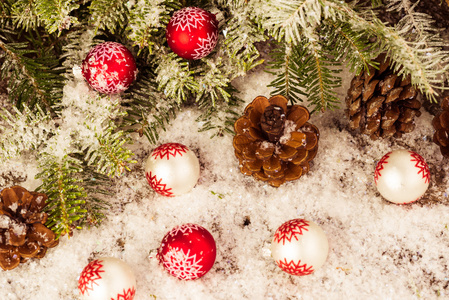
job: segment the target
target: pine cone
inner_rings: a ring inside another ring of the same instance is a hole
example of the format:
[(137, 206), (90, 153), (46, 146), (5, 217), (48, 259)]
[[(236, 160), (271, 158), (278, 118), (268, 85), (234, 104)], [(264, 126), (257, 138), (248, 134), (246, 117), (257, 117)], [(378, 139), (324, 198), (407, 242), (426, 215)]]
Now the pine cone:
[(245, 108), (244, 115), (237, 120), (234, 125), (236, 134), (233, 141), (236, 156), (239, 160), (240, 171), (247, 175), (252, 175), (258, 179), (267, 182), (271, 185), (277, 187), (287, 181), (296, 180), (309, 171), (309, 163), (316, 155), (318, 148), (319, 131), (315, 126), (307, 122), (309, 118), (309, 111), (304, 107), (299, 105), (287, 106), (288, 100), (280, 94), (269, 99), (262, 96), (257, 97)]
[(432, 121), (432, 124), (435, 130), (436, 130), (433, 137), (433, 141), (438, 145), (443, 156), (449, 159), (449, 95), (443, 99), (441, 103), (441, 107), (442, 111), (437, 114)]
[(409, 133), (415, 129), (414, 117), (422, 115), (420, 111), (421, 105), (420, 101), (416, 99), (417, 95), (417, 91), (411, 84), (410, 77), (403, 79), (394, 73), (389, 64), (389, 58), (385, 59), (385, 55), (381, 55), (375, 60), (380, 63), (378, 71), (372, 67), (369, 68), (369, 72), (365, 71), (353, 78), (346, 98), (347, 112), (350, 120), (349, 125), (352, 130), (360, 128), (362, 133), (369, 135), (374, 140), (379, 137), (386, 138), (393, 136), (401, 137), (403, 133)]
[(48, 217), (46, 213), (40, 211), (45, 207), (47, 196), (44, 194), (33, 192), (29, 192), (25, 189), (19, 186), (15, 186), (10, 188), (6, 188), (1, 191), (0, 198), (0, 267), (5, 270), (9, 270), (13, 269), (30, 258), (41, 258), (45, 256), (47, 249), (57, 246), (58, 242), (54, 233), (44, 225)]

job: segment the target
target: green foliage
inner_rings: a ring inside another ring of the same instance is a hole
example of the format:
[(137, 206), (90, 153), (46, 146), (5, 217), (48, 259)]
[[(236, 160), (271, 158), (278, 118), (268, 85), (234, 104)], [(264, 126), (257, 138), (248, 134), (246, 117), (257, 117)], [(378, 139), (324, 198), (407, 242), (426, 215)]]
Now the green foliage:
[(106, 29), (113, 33), (115, 32), (116, 28), (125, 28), (127, 21), (127, 16), (129, 13), (127, 0), (117, 0), (113, 1), (107, 0), (92, 0), (89, 9), (91, 15), (90, 18), (90, 24), (95, 28), (95, 32)]
[(45, 23), (45, 27), (49, 33), (53, 33), (57, 31), (59, 35), (63, 30), (68, 29), (73, 25), (76, 25), (78, 21), (76, 17), (71, 16), (72, 11), (79, 9), (79, 4), (74, 0), (35, 0), (32, 8), (31, 6), (29, 20), (33, 18), (32, 14), (36, 12), (36, 17), (41, 19)]
[(56, 234), (58, 239), (62, 235), (66, 234), (71, 235), (73, 230), (82, 228), (78, 224), (81, 220), (85, 219), (87, 215), (87, 210), (83, 208), (85, 204), (86, 193), (81, 185), (82, 181), (79, 177), (78, 173), (82, 172), (81, 162), (69, 156), (65, 156), (60, 160), (56, 157), (43, 154), (40, 159), (40, 164), (41, 172), (35, 177), (42, 180), (42, 184), (37, 190), (47, 193), (48, 198), (45, 210), (49, 216), (46, 226), (52, 229)]

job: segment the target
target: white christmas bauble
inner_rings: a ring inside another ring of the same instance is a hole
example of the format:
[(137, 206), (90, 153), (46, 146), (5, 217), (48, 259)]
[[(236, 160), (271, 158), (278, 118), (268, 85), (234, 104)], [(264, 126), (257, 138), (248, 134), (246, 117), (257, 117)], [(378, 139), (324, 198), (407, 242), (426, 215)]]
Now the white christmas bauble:
[(87, 300), (133, 300), (136, 290), (136, 279), (130, 267), (126, 263), (119, 259), (111, 257), (102, 257), (91, 262), (83, 269), (78, 282), (78, 288), (82, 299)]
[(327, 236), (321, 228), (314, 222), (303, 219), (293, 219), (281, 225), (276, 231), (271, 244), (271, 254), (279, 267), (284, 271), (292, 275), (296, 275), (301, 276), (310, 274), (323, 265), (327, 257), (329, 249)]
[(386, 199), (391, 202), (401, 204), (411, 203), (421, 198), (428, 188), (430, 180), (430, 173), (428, 165), (420, 155), (412, 151), (401, 149), (386, 153), (377, 164), (374, 175), (374, 180), (379, 193)]
[(151, 187), (158, 193), (164, 196), (177, 196), (189, 192), (196, 184), (199, 178), (200, 170), (199, 160), (193, 152), (187, 146), (177, 143), (167, 143), (155, 148), (145, 163), (145, 175)]

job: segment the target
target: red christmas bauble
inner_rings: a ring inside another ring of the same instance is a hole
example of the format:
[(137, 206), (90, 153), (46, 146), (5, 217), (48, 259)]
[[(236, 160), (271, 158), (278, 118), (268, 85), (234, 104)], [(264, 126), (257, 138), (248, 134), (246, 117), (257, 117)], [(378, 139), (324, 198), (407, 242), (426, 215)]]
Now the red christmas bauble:
[(192, 280), (203, 276), (211, 269), (215, 261), (216, 255), (216, 245), (213, 236), (204, 228), (198, 225), (187, 223), (173, 228), (172, 230), (165, 235), (158, 250), (158, 257), (159, 261), (168, 272), (179, 279), (186, 280)]
[(169, 22), (166, 28), (166, 37), (169, 47), (180, 57), (193, 60), (200, 59), (206, 56), (213, 50), (217, 43), (218, 37), (218, 22), (214, 14), (200, 8), (194, 7), (186, 7), (174, 13)]
[(82, 72), (84, 77), (92, 88), (100, 93), (109, 94), (114, 94), (119, 93), (127, 89), (135, 79), (137, 74), (137, 67), (132, 53), (123, 45), (115, 42), (106, 42), (97, 45), (91, 49), (82, 64)]

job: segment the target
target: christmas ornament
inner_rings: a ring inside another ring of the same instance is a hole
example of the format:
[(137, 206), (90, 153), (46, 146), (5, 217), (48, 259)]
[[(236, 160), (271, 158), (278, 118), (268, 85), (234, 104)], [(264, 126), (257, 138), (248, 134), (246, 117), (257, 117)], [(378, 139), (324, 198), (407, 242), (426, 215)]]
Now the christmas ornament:
[(154, 191), (164, 196), (173, 196), (180, 195), (189, 191), (195, 186), (199, 178), (200, 168), (198, 159), (194, 153), (187, 146), (177, 143), (167, 143), (155, 148), (145, 163), (145, 174), (148, 182)]
[(353, 78), (346, 99), (347, 111), (350, 121), (349, 125), (352, 130), (359, 128), (363, 134), (369, 135), (374, 140), (379, 137), (386, 138), (393, 136), (401, 137), (403, 133), (408, 133), (414, 130), (415, 126), (414, 119), (415, 116), (420, 116), (421, 103), (416, 98), (417, 92), (411, 85), (410, 77), (404, 78), (398, 76), (390, 66), (390, 61), (384, 54), (379, 56), (376, 60), (380, 65), (378, 70), (372, 67)]
[(171, 275), (183, 280), (192, 280), (204, 276), (212, 267), (215, 261), (216, 255), (216, 246), (214, 238), (206, 229), (198, 225), (188, 223), (173, 228), (170, 232), (165, 235), (159, 248), (157, 256), (160, 262), (163, 266)]
[(92, 261), (83, 269), (78, 282), (78, 288), (83, 300), (131, 300), (134, 298), (136, 290), (136, 280), (133, 272), (129, 266), (126, 263), (119, 259), (111, 257), (103, 257)]
[(2, 189), (0, 196), (0, 267), (4, 270), (11, 270), (18, 266), (21, 262), (25, 262), (32, 258), (42, 258), (46, 255), (47, 248), (52, 248), (59, 244), (53, 231), (48, 228), (44, 225), (48, 218), (48, 214), (42, 211), (46, 204), (47, 195), (41, 193), (31, 192), (20, 186)]
[(287, 106), (287, 98), (277, 94), (269, 99), (262, 96), (257, 97), (245, 108), (244, 115), (235, 122), (234, 127), (236, 134), (233, 141), (236, 156), (239, 160), (239, 166), (242, 173), (246, 175), (251, 175), (260, 180), (266, 181), (271, 185), (277, 187), (287, 181), (296, 180), (309, 171), (309, 164), (314, 158), (318, 149), (319, 130), (315, 126), (307, 122), (309, 118), (309, 112), (305, 107), (298, 105)]
[(84, 77), (92, 88), (100, 93), (109, 94), (114, 94), (122, 92), (127, 89), (136, 78), (137, 72), (136, 64), (132, 53), (124, 46), (115, 42), (106, 42), (97, 45), (88, 53), (82, 64), (82, 72)]
[(171, 18), (166, 28), (166, 36), (167, 42), (172, 51), (182, 58), (194, 60), (202, 58), (206, 56), (213, 50), (217, 43), (218, 39), (218, 22), (214, 14), (197, 7), (187, 7), (175, 12)]
[(281, 225), (276, 231), (271, 244), (271, 253), (278, 266), (284, 271), (292, 275), (297, 275), (301, 276), (310, 274), (322, 266), (326, 260), (329, 249), (327, 237), (324, 232), (316, 223), (303, 219), (293, 219)]
[(438, 145), (443, 156), (449, 159), (449, 95), (441, 100), (441, 111), (437, 113), (432, 122), (435, 132), (433, 136), (433, 141)]
[(430, 179), (430, 173), (429, 168), (424, 159), (418, 154), (412, 151), (401, 149), (386, 153), (377, 164), (375, 169), (374, 178), (376, 186), (379, 192), (384, 198), (393, 203), (404, 204), (416, 201), (425, 193), (429, 185)]

